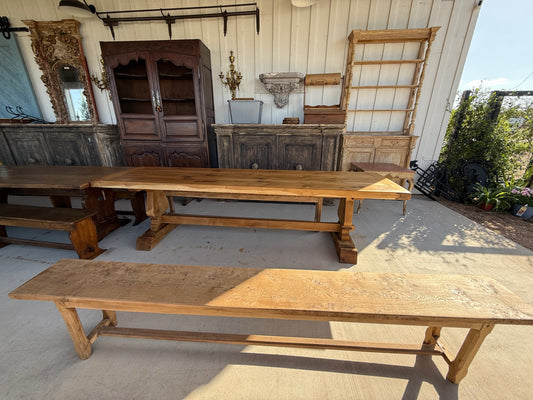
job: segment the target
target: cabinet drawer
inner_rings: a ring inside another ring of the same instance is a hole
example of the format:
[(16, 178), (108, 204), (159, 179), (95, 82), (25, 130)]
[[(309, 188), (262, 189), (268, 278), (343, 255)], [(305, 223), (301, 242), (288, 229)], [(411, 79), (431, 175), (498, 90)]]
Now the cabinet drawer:
[(154, 140), (159, 138), (158, 132), (155, 119), (128, 118), (123, 118), (123, 125), (124, 128), (123, 133), (123, 137), (126, 139), (141, 139)]
[(162, 123), (164, 126), (164, 132), (166, 140), (185, 140), (189, 139), (197, 141), (198, 140), (202, 140), (203, 136), (200, 131), (198, 122), (196, 120), (190, 121), (181, 121), (163, 120)]
[(410, 139), (406, 138), (407, 139), (399, 138), (390, 138), (386, 139), (381, 139), (381, 146), (384, 147), (398, 147), (405, 148), (409, 147)]
[(375, 140), (372, 138), (365, 138), (349, 137), (345, 137), (344, 140), (344, 145), (347, 147), (373, 147), (374, 145)]

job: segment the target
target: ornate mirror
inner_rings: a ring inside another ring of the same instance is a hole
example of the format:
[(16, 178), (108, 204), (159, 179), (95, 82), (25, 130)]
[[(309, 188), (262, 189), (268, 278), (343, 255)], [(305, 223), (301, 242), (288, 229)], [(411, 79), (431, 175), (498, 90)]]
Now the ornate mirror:
[(32, 47), (36, 60), (43, 74), (41, 78), (47, 89), (56, 117), (56, 122), (66, 124), (70, 123), (89, 122), (98, 123), (98, 117), (95, 104), (88, 70), (83, 52), (79, 30), (80, 23), (75, 20), (66, 20), (46, 22), (40, 21), (27, 20), (23, 21), (30, 29), (30, 37), (32, 41)]

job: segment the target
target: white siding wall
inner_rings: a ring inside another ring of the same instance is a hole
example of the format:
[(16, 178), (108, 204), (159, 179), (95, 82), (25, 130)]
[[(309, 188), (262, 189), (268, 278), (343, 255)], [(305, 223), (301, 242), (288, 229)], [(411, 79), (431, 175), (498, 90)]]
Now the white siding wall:
[[(433, 45), (417, 113), (415, 135), (421, 136), (412, 157), (423, 163), (435, 159), (438, 155), (449, 116), (449, 110), (455, 95), (479, 10), (476, 0), (319, 0), (313, 7), (299, 8), (291, 6), (290, 0), (256, 0), (261, 12), (260, 35), (255, 34), (255, 16), (229, 18), (227, 37), (223, 35), (222, 19), (206, 19), (179, 21), (172, 25), (173, 39), (201, 39), (211, 51), (213, 75), (216, 123), (229, 123), (228, 101), (230, 92), (222, 86), (217, 75), (228, 70), (230, 49), (234, 51), (236, 58), (236, 68), (244, 77), (237, 97), (253, 97), (264, 101), (263, 123), (281, 123), (284, 117), (298, 116), (303, 121), (303, 90), (291, 94), (289, 103), (284, 109), (278, 109), (258, 78), (259, 74), (269, 72), (300, 72), (305, 73), (344, 72), (345, 67), (348, 35), (354, 29), (396, 29), (441, 26)], [(57, 10), (58, 0), (0, 0), (2, 15), (8, 16), (12, 26), (23, 26), (22, 20), (29, 19), (43, 21), (70, 18)], [(238, 4), (246, 1), (224, 0), (94, 0), (88, 2), (101, 11), (173, 7), (188, 7), (218, 4)], [(97, 17), (80, 19), (84, 50), (90, 72), (100, 74), (100, 41), (112, 41), (110, 32)], [(168, 40), (167, 26), (164, 22), (122, 23), (115, 28), (116, 40)], [(16, 33), (17, 37), (33, 83), (44, 118), (53, 121), (55, 117), (40, 77), (40, 72), (34, 60), (28, 34)], [(358, 124), (348, 119), (348, 130), (397, 130), (398, 121), (391, 115), (375, 116), (370, 120)], [(337, 87), (308, 89), (306, 96), (306, 104), (338, 104), (340, 91)], [(99, 116), (102, 123), (116, 123), (112, 106), (107, 93), (94, 88)], [(401, 100), (401, 94), (390, 93), (389, 97), (378, 99), (385, 106)], [(407, 46), (400, 49), (373, 49), (378, 52), (397, 51), (408, 53), (413, 50)], [(392, 76), (401, 76), (406, 71), (391, 71)]]

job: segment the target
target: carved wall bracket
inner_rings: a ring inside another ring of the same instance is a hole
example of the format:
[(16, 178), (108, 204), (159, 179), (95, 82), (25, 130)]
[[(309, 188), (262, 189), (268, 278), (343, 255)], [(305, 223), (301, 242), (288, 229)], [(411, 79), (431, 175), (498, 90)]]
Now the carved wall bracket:
[(288, 104), (289, 98), (289, 94), (294, 90), (299, 88), (304, 78), (304, 74), (296, 72), (287, 72), (285, 73), (270, 73), (260, 74), (259, 78), (266, 88), (274, 97), (274, 102), (278, 108), (283, 108)]

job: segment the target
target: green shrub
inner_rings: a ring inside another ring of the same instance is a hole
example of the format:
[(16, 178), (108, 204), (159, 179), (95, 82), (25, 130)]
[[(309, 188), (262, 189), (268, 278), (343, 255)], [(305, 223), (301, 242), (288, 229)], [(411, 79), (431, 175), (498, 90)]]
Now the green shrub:
[(530, 159), (533, 152), (533, 108), (531, 103), (526, 103), (518, 97), (505, 97), (513, 102), (509, 104), (504, 103), (496, 121), (491, 118), (497, 99), (494, 94), (489, 93), (478, 88), (474, 90), (468, 99), (462, 101), (458, 108), (452, 111), (439, 161), (447, 169), (448, 185), (460, 198), (471, 199), (470, 191), (473, 184), (463, 175), (461, 169), (466, 161), (474, 161), (484, 165), (491, 174), (487, 186), (498, 186), (498, 183), (518, 176), (527, 179), (533, 172), (533, 163)]

